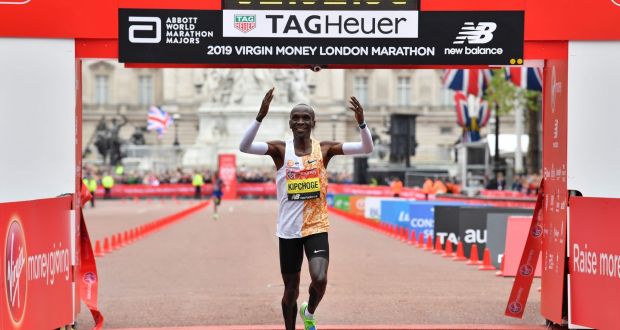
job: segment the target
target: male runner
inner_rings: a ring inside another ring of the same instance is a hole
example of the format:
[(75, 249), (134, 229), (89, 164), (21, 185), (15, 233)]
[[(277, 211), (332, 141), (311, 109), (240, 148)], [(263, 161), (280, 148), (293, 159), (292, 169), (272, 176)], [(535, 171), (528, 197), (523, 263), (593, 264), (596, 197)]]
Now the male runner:
[(214, 208), (214, 220), (217, 220), (219, 217), (218, 211), (218, 207), (221, 203), (221, 201), (223, 194), (223, 183), (218, 174), (214, 173), (212, 181), (213, 187), (212, 195)]
[(277, 194), (279, 209), (276, 234), (279, 238), (280, 267), (284, 285), (284, 292), (282, 300), (282, 309), (286, 330), (295, 330), (297, 303), (299, 292), (300, 274), (304, 250), (308, 260), (311, 279), (308, 303), (303, 303), (299, 311), (306, 330), (316, 330), (314, 315), (316, 309), (324, 294), (327, 283), (327, 273), (329, 258), (328, 231), (329, 227), (326, 198), (327, 186), (327, 165), (333, 156), (340, 155), (367, 154), (374, 150), (370, 131), (364, 122), (363, 109), (356, 97), (351, 97), (349, 109), (353, 111), (361, 131), (361, 142), (349, 143), (326, 141), (319, 142), (311, 138), (311, 132), (315, 125), (315, 116), (313, 108), (305, 104), (298, 104), (290, 112), (289, 126), (293, 133), (293, 139), (285, 141), (253, 142), (261, 123), (267, 114), (274, 95), (274, 87), (265, 95), (256, 119), (246, 131), (240, 144), (240, 150), (247, 153), (271, 156), (277, 169), (276, 176)]

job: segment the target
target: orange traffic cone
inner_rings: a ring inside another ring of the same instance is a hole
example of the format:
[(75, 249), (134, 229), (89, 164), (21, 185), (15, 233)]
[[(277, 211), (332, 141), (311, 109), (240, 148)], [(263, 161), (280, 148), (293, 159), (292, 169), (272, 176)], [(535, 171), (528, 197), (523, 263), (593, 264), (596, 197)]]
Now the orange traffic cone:
[(125, 245), (125, 241), (124, 243), (123, 237), (121, 233), (117, 233), (117, 242), (118, 248), (124, 247)]
[(418, 237), (418, 239), (416, 243), (416, 247), (421, 248), (425, 247), (424, 246), (424, 237), (423, 233), (420, 233)]
[(408, 240), (408, 230), (404, 227), (399, 227), (401, 228), (400, 233), (400, 240), (404, 242), (407, 242)]
[(435, 248), (432, 252), (433, 254), (442, 253), (443, 251), (443, 247), (438, 236), (437, 238), (436, 236), (435, 241)]
[(433, 247), (432, 246), (432, 236), (430, 235), (428, 235), (426, 239), (426, 244), (424, 248), (425, 251), (432, 251)]
[(480, 265), (481, 263), (479, 259), (478, 253), (478, 249), (476, 244), (472, 244), (470, 252), (470, 258), (467, 262), (466, 264), (469, 265)]
[(483, 261), (482, 265), (477, 269), (482, 270), (496, 270), (496, 268), (491, 264), (491, 260), (490, 251), (488, 248), (485, 248), (483, 256)]
[(104, 254), (101, 249), (101, 244), (99, 240), (96, 240), (95, 247), (94, 256), (96, 257), (100, 257), (104, 255)]
[(466, 261), (467, 259), (464, 254), (464, 252), (463, 243), (459, 240), (457, 244), (457, 249), (456, 254), (454, 257), (453, 261)]
[(502, 260), (500, 264), (500, 270), (495, 273), (496, 276), (504, 276), (504, 275), (503, 271), (504, 272), (505, 263), (505, 259), (506, 258), (502, 257)]
[(110, 245), (110, 242), (108, 237), (106, 237), (104, 238), (103, 249), (103, 253), (109, 253), (113, 250), (112, 249)]
[(110, 246), (111, 250), (113, 251), (117, 249), (118, 249), (117, 243), (117, 239), (116, 235), (112, 235), (111, 237), (111, 241)]
[(416, 245), (416, 234), (414, 230), (408, 230), (408, 238), (407, 243), (410, 245)]
[(452, 242), (451, 242), (448, 240), (446, 240), (446, 244), (444, 254), (443, 252), (442, 257), (446, 257), (453, 258), (455, 255), (453, 251)]

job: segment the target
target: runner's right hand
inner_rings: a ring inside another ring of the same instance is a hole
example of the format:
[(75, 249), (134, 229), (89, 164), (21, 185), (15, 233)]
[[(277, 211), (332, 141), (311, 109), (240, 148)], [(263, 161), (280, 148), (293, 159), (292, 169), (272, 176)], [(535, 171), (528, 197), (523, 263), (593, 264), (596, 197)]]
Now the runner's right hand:
[(268, 113), (270, 104), (273, 98), (274, 94), (275, 87), (272, 87), (266, 94), (262, 102), (261, 107), (257, 116), (256, 119), (258, 122), (262, 122), (262, 121), (267, 114)]

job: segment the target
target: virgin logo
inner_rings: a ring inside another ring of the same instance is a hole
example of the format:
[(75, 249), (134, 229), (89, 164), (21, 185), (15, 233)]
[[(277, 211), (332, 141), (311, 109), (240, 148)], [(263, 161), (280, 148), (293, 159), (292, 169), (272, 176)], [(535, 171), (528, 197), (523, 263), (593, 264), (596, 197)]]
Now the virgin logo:
[(24, 233), (20, 224), (18, 221), (13, 221), (10, 226), (8, 232), (5, 249), (6, 253), (5, 257), (6, 269), (6, 286), (9, 309), (14, 322), (20, 322), (24, 314), (26, 300), (27, 283), (25, 267), (26, 263), (26, 245)]

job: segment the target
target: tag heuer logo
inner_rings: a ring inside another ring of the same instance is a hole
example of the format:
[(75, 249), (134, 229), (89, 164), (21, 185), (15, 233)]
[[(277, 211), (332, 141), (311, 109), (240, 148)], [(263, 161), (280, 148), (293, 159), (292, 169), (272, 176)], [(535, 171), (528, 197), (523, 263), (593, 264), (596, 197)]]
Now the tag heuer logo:
[(234, 27), (240, 31), (244, 33), (246, 33), (252, 30), (256, 27), (256, 15), (234, 15)]

